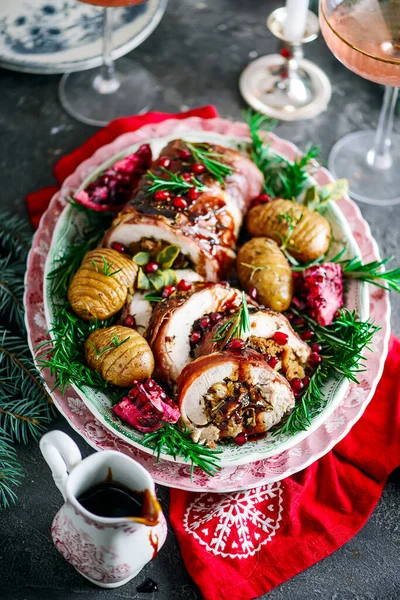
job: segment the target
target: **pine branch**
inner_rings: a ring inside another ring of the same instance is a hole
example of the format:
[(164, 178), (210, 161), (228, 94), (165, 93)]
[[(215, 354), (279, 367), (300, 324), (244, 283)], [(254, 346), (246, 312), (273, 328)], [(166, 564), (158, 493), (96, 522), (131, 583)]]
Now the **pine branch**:
[(15, 258), (22, 260), (26, 260), (27, 255), (29, 251), (31, 243), (31, 233), (28, 228), (25, 220), (8, 212), (0, 212), (0, 255), (10, 254)]
[(6, 508), (17, 501), (17, 496), (13, 488), (14, 488), (20, 484), (23, 477), (23, 472), (16, 456), (16, 452), (12, 444), (12, 439), (4, 431), (0, 429), (0, 508)]
[(24, 309), (23, 304), (24, 284), (23, 271), (18, 263), (12, 266), (10, 257), (5, 259), (0, 259), (0, 315), (10, 323), (14, 321), (20, 329), (24, 330)]

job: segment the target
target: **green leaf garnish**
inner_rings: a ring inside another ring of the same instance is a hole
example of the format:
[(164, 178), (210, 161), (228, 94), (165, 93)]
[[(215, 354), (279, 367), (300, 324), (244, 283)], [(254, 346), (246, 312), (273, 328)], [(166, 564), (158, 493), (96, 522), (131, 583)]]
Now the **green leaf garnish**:
[(147, 252), (139, 252), (133, 256), (132, 259), (138, 266), (143, 266), (147, 264), (150, 260), (150, 254)]
[(171, 268), (174, 262), (180, 253), (180, 247), (177, 245), (169, 245), (158, 253), (156, 261), (160, 264), (161, 268), (166, 269)]

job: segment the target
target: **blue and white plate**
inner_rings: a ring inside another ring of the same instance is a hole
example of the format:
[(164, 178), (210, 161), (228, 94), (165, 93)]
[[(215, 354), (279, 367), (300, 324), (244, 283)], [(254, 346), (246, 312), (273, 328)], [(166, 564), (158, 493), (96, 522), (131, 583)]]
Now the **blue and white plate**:
[[(0, 66), (8, 69), (31, 73), (50, 74), (85, 70), (101, 65), (103, 8), (85, 4), (76, 0), (0, 0)], [(156, 27), (164, 14), (168, 0), (149, 0), (145, 3), (135, 6), (112, 9), (114, 17), (113, 54), (114, 58), (119, 58), (139, 45), (149, 36)]]

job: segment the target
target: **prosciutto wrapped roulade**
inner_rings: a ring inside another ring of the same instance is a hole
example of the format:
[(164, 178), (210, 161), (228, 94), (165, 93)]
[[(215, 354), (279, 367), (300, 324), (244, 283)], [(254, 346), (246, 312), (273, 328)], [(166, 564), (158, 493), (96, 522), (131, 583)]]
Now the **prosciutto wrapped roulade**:
[(183, 140), (173, 140), (161, 151), (159, 159), (153, 162), (152, 173), (165, 179), (166, 175), (163, 165), (168, 165), (169, 172), (186, 176), (193, 175), (205, 188), (201, 191), (186, 190), (177, 194), (180, 199), (177, 205), (173, 191), (168, 198), (161, 200), (149, 192), (151, 181), (148, 176), (143, 176), (136, 191), (116, 219), (104, 239), (104, 246), (110, 246), (114, 243), (119, 243), (134, 254), (141, 240), (161, 240), (168, 244), (177, 244), (190, 266), (209, 281), (218, 281), (224, 278), (233, 265), (237, 239), (244, 215), (250, 206), (251, 200), (261, 192), (263, 181), (262, 175), (253, 162), (238, 151), (213, 144), (201, 145), (218, 156), (218, 161), (231, 168), (231, 173), (225, 177), (223, 184), (205, 169), (199, 174), (193, 165), (198, 164)]
[[(153, 352), (155, 363), (154, 377), (172, 386), (176, 381), (183, 368), (192, 360), (193, 345), (191, 341), (196, 330), (196, 324), (201, 329), (201, 319), (205, 318), (205, 323), (218, 322), (221, 313), (235, 312), (241, 302), (241, 292), (225, 283), (205, 284), (193, 284), (191, 291), (185, 292), (179, 292), (157, 304), (154, 309), (147, 328), (146, 338)], [(201, 335), (198, 330), (199, 340)]]
[(268, 365), (262, 356), (253, 350), (247, 349), (240, 352), (226, 351), (214, 353), (197, 359), (185, 367), (178, 379), (179, 403), (182, 420), (191, 432), (193, 440), (213, 446), (221, 439), (235, 438), (243, 444), (248, 436), (263, 434), (280, 421), (285, 414), (293, 408), (295, 402), (294, 395), (287, 380)]
[[(274, 369), (283, 373), (288, 380), (295, 378), (302, 379), (305, 375), (305, 370), (311, 351), (307, 343), (294, 331), (286, 317), (282, 314), (268, 309), (250, 309), (250, 331), (241, 335), (242, 339), (246, 342), (246, 346), (260, 353)], [(219, 328), (229, 319), (229, 315), (224, 315), (222, 319), (205, 332), (193, 352), (195, 357), (211, 354), (221, 349), (221, 342), (214, 341)]]

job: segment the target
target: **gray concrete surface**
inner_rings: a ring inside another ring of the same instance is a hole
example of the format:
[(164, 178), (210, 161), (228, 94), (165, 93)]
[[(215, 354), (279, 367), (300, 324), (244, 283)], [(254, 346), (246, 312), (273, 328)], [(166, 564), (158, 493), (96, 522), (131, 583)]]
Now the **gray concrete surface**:
[[(238, 90), (239, 74), (252, 56), (275, 52), (275, 41), (265, 28), (266, 14), (283, 2), (256, 0), (171, 0), (166, 14), (155, 33), (131, 56), (146, 65), (163, 85), (163, 98), (157, 106), (158, 110), (173, 110), (215, 102), (222, 116), (239, 119), (243, 105)], [(103, 600), (137, 598), (136, 587), (147, 575), (158, 581), (159, 591), (153, 596), (161, 600), (180, 599), (185, 600), (200, 599), (201, 595), (184, 569), (174, 533), (170, 531), (166, 545), (155, 562), (147, 566), (138, 579), (115, 591), (104, 591), (92, 586), (78, 575), (56, 552), (49, 537), (49, 526), (62, 501), (35, 443), (18, 450), (26, 474), (17, 506), (0, 514), (0, 600)], [(53, 182), (51, 170), (57, 159), (73, 149), (94, 133), (94, 129), (76, 122), (63, 112), (57, 100), (58, 77), (25, 75), (0, 70), (0, 165), (2, 181), (0, 207), (25, 215), (24, 195)], [(398, 470), (389, 479), (381, 499), (367, 524), (348, 544), (329, 557), (266, 595), (271, 600), (314, 600), (321, 598), (335, 600), (388, 600), (400, 597), (399, 547), (400, 478)], [(382, 98), (382, 88), (351, 74), (330, 53), (321, 39), (307, 47), (307, 56), (325, 69), (332, 81), (333, 96), (327, 112), (312, 121), (280, 125), (276, 133), (302, 146), (311, 141), (321, 145), (322, 160), (326, 160), (331, 146), (341, 135), (354, 130), (375, 127)], [(384, 255), (399, 254), (400, 207), (382, 208), (360, 206)], [(71, 433), (86, 455), (92, 451), (69, 427), (61, 417), (51, 425)], [(400, 335), (400, 298), (393, 298), (393, 331)], [(168, 489), (158, 488), (164, 508), (168, 507), (169, 498)], [(399, 118), (395, 128), (400, 132)]]

